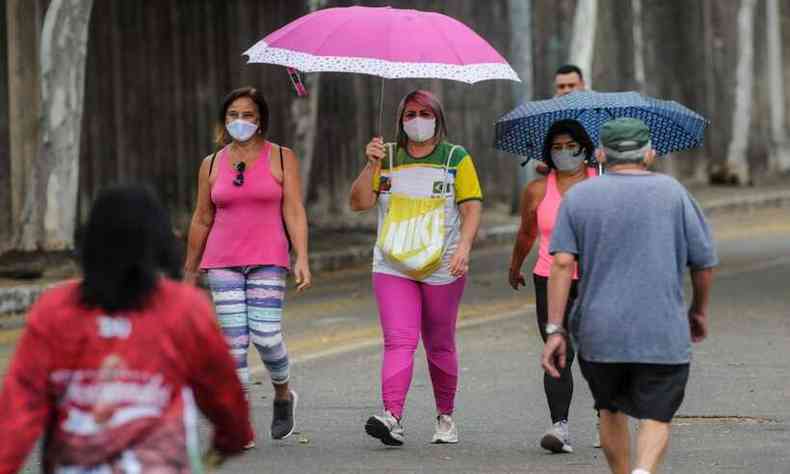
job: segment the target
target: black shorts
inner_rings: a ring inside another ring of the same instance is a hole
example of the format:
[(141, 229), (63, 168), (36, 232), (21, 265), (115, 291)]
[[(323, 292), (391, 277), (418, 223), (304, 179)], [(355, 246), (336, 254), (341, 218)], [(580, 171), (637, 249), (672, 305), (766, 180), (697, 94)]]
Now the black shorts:
[(621, 412), (638, 419), (648, 419), (669, 423), (682, 403), (689, 374), (689, 364), (665, 365), (661, 364), (623, 363), (607, 363), (589, 362), (579, 356), (579, 366), (584, 377), (587, 381), (594, 398), (596, 409), (614, 412)]

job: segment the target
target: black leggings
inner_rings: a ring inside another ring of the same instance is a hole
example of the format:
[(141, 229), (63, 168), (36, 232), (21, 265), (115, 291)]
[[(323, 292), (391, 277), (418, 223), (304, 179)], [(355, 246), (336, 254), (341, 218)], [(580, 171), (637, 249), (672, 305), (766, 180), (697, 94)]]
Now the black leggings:
[[(575, 354), (569, 340), (565, 368), (560, 370), (560, 378), (554, 378), (544, 372), (544, 388), (550, 411), (552, 423), (567, 420), (573, 391), (573, 381), (571, 369)], [(533, 278), (536, 297), (536, 309), (538, 326), (542, 339), (546, 342), (545, 326), (548, 320), (547, 289), (548, 278), (533, 274)], [(568, 315), (577, 296), (577, 282), (575, 279), (571, 286), (565, 313), (565, 321), (564, 325), (566, 330)]]

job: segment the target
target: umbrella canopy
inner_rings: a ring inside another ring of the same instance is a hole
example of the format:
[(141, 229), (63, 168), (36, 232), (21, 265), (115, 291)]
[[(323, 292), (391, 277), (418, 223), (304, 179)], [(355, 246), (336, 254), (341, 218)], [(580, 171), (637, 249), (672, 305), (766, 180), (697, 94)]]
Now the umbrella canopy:
[(244, 53), (251, 63), (266, 63), (286, 66), (305, 72), (350, 72), (368, 74), (390, 79), (397, 78), (426, 78), (447, 79), (471, 83), (495, 79), (519, 80), (518, 76), (505, 60), (492, 46), (463, 23), (440, 13), (385, 7), (367, 7), (356, 6), (323, 9), (301, 17), (268, 35)]
[(496, 124), (495, 148), (532, 159), (542, 160), (543, 142), (550, 126), (557, 120), (568, 119), (578, 120), (584, 127), (594, 144), (599, 144), (599, 129), (602, 124), (614, 118), (627, 117), (640, 119), (650, 128), (653, 147), (659, 155), (694, 148), (702, 144), (705, 126), (709, 123), (704, 117), (676, 102), (647, 97), (635, 92), (603, 93), (587, 91), (579, 91), (549, 100), (526, 102), (499, 119)]

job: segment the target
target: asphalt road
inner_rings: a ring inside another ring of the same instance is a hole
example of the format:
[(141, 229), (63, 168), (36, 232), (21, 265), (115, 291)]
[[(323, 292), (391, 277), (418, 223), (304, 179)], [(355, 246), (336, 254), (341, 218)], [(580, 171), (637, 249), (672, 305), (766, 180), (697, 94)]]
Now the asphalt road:
[[(490, 472), (608, 473), (601, 451), (591, 447), (595, 421), (585, 380), (576, 371), (576, 392), (571, 413), (571, 431), (577, 452), (570, 455), (552, 455), (541, 450), (536, 443), (549, 423), (538, 362), (541, 346), (530, 305), (532, 298), (531, 286), (519, 293), (521, 308), (510, 309), (513, 292), (504, 286), (508, 248), (483, 249), (473, 261), (473, 281), (465, 298), (467, 326), (458, 334), (462, 370), (456, 415), (461, 441), (457, 446), (430, 446), (434, 410), (430, 384), (422, 351), (417, 355), (416, 373), (404, 416), (407, 440), (403, 448), (386, 448), (364, 434), (363, 425), (369, 415), (380, 412), (378, 371), (381, 348), (374, 338), (374, 345), (365, 347), (365, 339), (353, 341), (350, 347), (337, 346), (318, 350), (319, 357), (296, 354), (302, 361), (294, 366), (294, 386), (302, 394), (298, 414), (299, 433), (288, 440), (273, 442), (262, 438), (255, 450), (229, 463), (223, 472)], [(710, 312), (711, 338), (697, 346), (687, 396), (676, 423), (664, 473), (790, 473), (790, 211), (764, 211), (712, 220), (723, 265), (718, 268)], [(327, 297), (332, 316), (316, 313), (309, 324), (319, 324), (324, 317), (338, 318), (339, 306), (352, 308), (348, 316), (363, 328), (361, 314), (374, 311), (366, 276), (341, 278), (355, 297), (349, 301)], [(271, 391), (267, 383), (255, 386), (255, 420), (259, 433), (266, 433), (270, 420)], [(291, 299), (292, 310), (300, 304)]]
[[(428, 443), (433, 430), (433, 400), (423, 352), (418, 353), (414, 380), (405, 411), (406, 445), (401, 448), (387, 448), (364, 434), (363, 426), (367, 417), (380, 411), (379, 379), (380, 347), (375, 305), (371, 297), (369, 270), (362, 268), (318, 276), (315, 288), (305, 295), (288, 295), (285, 334), (294, 363), (292, 385), (300, 394), (296, 434), (287, 440), (274, 442), (266, 435), (270, 421), (272, 393), (268, 379), (253, 351), (251, 360), (258, 383), (253, 390), (258, 447), (227, 464), (221, 472), (236, 473), (388, 472), (401, 473), (462, 473), (523, 472), (608, 473), (602, 451), (591, 448), (595, 423), (589, 391), (577, 370), (570, 425), (576, 453), (568, 455), (550, 455), (536, 444), (549, 422), (538, 358), (542, 347), (535, 326), (531, 284), (517, 293), (506, 287), (506, 271), (510, 249), (503, 246), (476, 250), (472, 263), (471, 278), (461, 311), (462, 327), (458, 339), (462, 369), (456, 412), (461, 442), (454, 446), (435, 446)], [(710, 312), (711, 334), (708, 340), (697, 346), (685, 402), (676, 421), (665, 473), (790, 473), (790, 327), (790, 209), (718, 217), (712, 220), (722, 263), (717, 272)], [(31, 460), (28, 472), (35, 472), (36, 460)]]

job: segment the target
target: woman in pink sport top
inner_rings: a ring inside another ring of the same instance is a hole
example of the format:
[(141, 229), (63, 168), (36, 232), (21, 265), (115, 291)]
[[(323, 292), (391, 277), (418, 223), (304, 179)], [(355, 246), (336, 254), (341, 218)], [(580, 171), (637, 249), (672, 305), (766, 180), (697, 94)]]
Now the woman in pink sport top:
[[(552, 232), (563, 195), (571, 186), (597, 174), (588, 164), (594, 153), (594, 146), (582, 125), (574, 120), (560, 120), (551, 125), (544, 141), (543, 160), (550, 169), (550, 173), (529, 183), (523, 193), (521, 204), (521, 223), (513, 250), (509, 274), (509, 284), (516, 290), (521, 286), (525, 286), (525, 279), (520, 270), (524, 260), (531, 250), (536, 238), (540, 236), (538, 259), (533, 271), (538, 326), (543, 342), (547, 339), (546, 326), (548, 319), (547, 296), (547, 284), (553, 258), (548, 252)], [(552, 425), (541, 439), (541, 446), (553, 452), (572, 452), (568, 434), (567, 418), (573, 390), (571, 369), (574, 353), (569, 348), (566, 365), (558, 380), (544, 373), (544, 387), (550, 411)], [(566, 313), (566, 319), (576, 297), (578, 274), (577, 269), (570, 292)]]
[(199, 173), (197, 204), (190, 228), (184, 280), (195, 285), (200, 271), (205, 272), (215, 305), (218, 320), (234, 358), (238, 375), (247, 393), (251, 384), (247, 359), (248, 346), (252, 342), (269, 372), (275, 392), (271, 434), (274, 439), (287, 438), (294, 430), (294, 413), (298, 396), (289, 386), (289, 361), (281, 330), (283, 300), (286, 288), (286, 277), (290, 267), (289, 244), (293, 247), (296, 258), (292, 269), (299, 292), (312, 284), (308, 261), (307, 218), (302, 200), (298, 161), (293, 151), (267, 141), (265, 137), (269, 122), (268, 106), (262, 94), (255, 88), (245, 87), (230, 92), (223, 101), (217, 123), (219, 151), (203, 160)]

